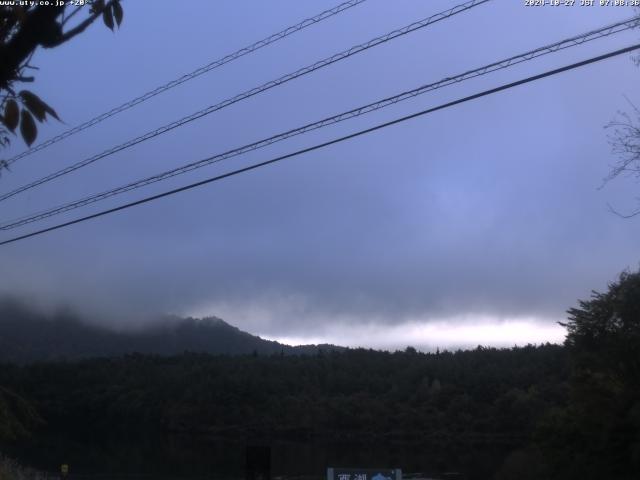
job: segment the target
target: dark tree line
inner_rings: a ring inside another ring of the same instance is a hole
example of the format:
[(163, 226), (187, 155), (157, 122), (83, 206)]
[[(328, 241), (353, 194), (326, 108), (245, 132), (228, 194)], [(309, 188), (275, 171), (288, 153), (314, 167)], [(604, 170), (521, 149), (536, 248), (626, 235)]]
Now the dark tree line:
[(80, 428), (90, 424), (92, 428), (112, 429), (116, 426), (179, 432), (288, 434), (305, 437), (319, 435), (409, 439), (461, 437), (478, 438), (499, 434), (505, 441), (519, 443), (531, 432), (537, 413), (565, 398), (565, 350), (558, 345), (503, 350), (479, 348), (473, 351), (422, 354), (411, 351), (392, 353), (363, 350), (327, 353), (321, 352), (314, 356), (248, 355), (235, 357), (188, 354), (172, 357), (133, 355), (121, 358), (87, 360), (79, 363), (50, 363), (25, 366), (5, 366), (0, 374), (3, 383), (33, 400), (50, 427)]
[(33, 431), (34, 438), (59, 432), (90, 438), (119, 435), (125, 438), (133, 434), (157, 436), (180, 433), (205, 434), (229, 440), (246, 441), (251, 439), (337, 442), (425, 444), (440, 450), (461, 451), (494, 447), (499, 457), (528, 446), (538, 423), (546, 411), (565, 402), (568, 392), (565, 348), (554, 345), (503, 350), (484, 348), (468, 351), (421, 354), (412, 349), (394, 353), (369, 350), (321, 351), (314, 355), (264, 355), (220, 356), (188, 353), (171, 357), (140, 355), (75, 362), (43, 363), (23, 366), (5, 365), (0, 372), (0, 382), (29, 399), (45, 422)]

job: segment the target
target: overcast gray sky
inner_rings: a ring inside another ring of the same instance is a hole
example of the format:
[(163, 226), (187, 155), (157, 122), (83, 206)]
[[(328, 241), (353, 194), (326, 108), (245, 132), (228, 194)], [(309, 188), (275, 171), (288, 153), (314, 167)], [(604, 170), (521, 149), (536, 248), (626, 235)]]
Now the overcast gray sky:
[[(329, 341), (340, 344), (391, 347), (412, 344), (418, 347), (562, 341), (563, 330), (554, 324), (592, 289), (602, 289), (625, 268), (637, 269), (640, 219), (623, 220), (607, 211), (607, 202), (624, 211), (633, 209), (640, 185), (626, 178), (597, 190), (613, 161), (603, 126), (628, 106), (625, 96), (640, 104), (639, 70), (627, 55), (468, 103), (265, 168), (70, 228), (0, 247), (0, 290), (44, 301), (74, 305), (120, 327), (155, 312), (218, 316), (246, 331), (290, 342)], [(2, 221), (27, 214), (247, 143), (305, 123), (634, 15), (632, 9), (615, 7), (525, 7), (523, 0), (496, 0), (245, 101), (0, 204)], [(66, 125), (51, 121), (40, 130), (41, 141), (206, 63), (339, 3), (335, 0), (210, 1), (162, 2), (124, 2), (125, 20), (115, 35), (100, 24), (64, 47), (38, 53), (33, 62), (40, 67), (33, 90), (56, 108)], [(11, 173), (0, 178), (0, 190), (7, 191), (128, 139), (368, 39), (455, 5), (457, 0), (369, 0), (363, 4), (188, 83), (74, 137), (16, 163)], [(310, 134), (38, 224), (45, 226), (278, 155), (519, 78), (638, 42), (639, 30), (556, 53), (513, 68), (433, 92), (373, 114)], [(24, 147), (17, 139), (5, 156), (16, 154)]]

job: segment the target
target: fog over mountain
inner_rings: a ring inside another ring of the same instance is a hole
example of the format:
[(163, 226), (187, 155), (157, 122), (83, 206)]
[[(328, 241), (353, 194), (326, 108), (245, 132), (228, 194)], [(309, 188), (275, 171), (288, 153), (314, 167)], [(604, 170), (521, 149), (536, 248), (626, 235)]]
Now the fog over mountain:
[[(621, 219), (608, 210), (607, 203), (624, 212), (634, 208), (639, 184), (629, 177), (597, 189), (615, 161), (603, 126), (636, 102), (640, 71), (629, 56), (622, 56), (426, 116), (263, 169), (0, 248), (0, 291), (48, 305), (69, 304), (91, 322), (116, 328), (144, 324), (168, 313), (184, 317), (220, 317), (243, 330), (268, 338), (307, 343), (313, 341), (394, 348), (406, 344), (409, 331), (417, 346), (488, 343), (497, 345), (562, 340), (565, 311), (594, 289), (602, 290), (621, 270), (637, 267), (640, 221)], [(432, 82), (633, 16), (632, 8), (526, 8), (520, 0), (488, 3), (239, 103), (2, 203), (2, 221), (16, 218), (164, 171)], [(164, 2), (163, 8), (149, 8), (146, 2), (129, 2), (123, 27), (115, 34), (105, 28), (92, 29), (79, 41), (55, 49), (38, 51), (32, 62), (39, 67), (33, 89), (56, 109), (65, 123), (51, 122), (39, 126), (42, 141), (155, 87), (335, 4), (334, 0), (286, 2), (199, 2), (197, 8), (184, 8), (183, 2)], [(0, 181), (4, 193), (172, 121), (357, 44), (453, 6), (449, 0), (388, 2), (373, 0), (196, 79), (13, 165)], [(293, 151), (522, 78), (608, 52), (636, 42), (638, 31), (629, 31), (444, 88), (378, 112), (306, 135), (88, 207), (87, 214)], [(18, 140), (5, 153), (8, 158), (23, 149)], [(56, 217), (63, 222), (75, 218), (78, 211)]]
[(7, 298), (0, 300), (0, 362), (10, 362), (25, 363), (39, 361), (74, 360), (84, 358), (118, 356), (135, 353), (165, 355), (174, 355), (186, 352), (235, 355), (242, 354), (314, 354), (321, 348), (327, 351), (341, 347), (325, 345), (320, 346), (310, 345), (294, 347), (263, 339), (242, 331), (215, 317), (200, 319), (165, 316), (157, 319), (150, 325), (133, 329), (117, 331), (91, 324), (69, 310), (62, 309), (49, 314), (28, 307), (19, 301)]

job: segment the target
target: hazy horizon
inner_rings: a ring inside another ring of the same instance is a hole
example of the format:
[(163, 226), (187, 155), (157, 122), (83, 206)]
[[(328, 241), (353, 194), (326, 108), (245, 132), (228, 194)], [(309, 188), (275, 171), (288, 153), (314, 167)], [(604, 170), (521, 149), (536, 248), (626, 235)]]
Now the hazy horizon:
[[(454, 326), (451, 322), (433, 321), (427, 322), (413, 321), (391, 327), (380, 327), (375, 321), (365, 325), (355, 325), (345, 321), (338, 324), (328, 323), (332, 326), (316, 336), (278, 336), (240, 329), (254, 336), (292, 346), (329, 344), (344, 347), (396, 351), (412, 347), (424, 352), (433, 352), (440, 350), (474, 349), (479, 346), (502, 348), (520, 347), (528, 345), (562, 344), (566, 333), (564, 328), (557, 324), (553, 325), (531, 319), (513, 321), (507, 319), (497, 322), (490, 318), (478, 325), (465, 319), (459, 319)], [(16, 302), (19, 307), (38, 314), (52, 322), (60, 318), (72, 318), (83, 324), (105, 328), (113, 332), (126, 333), (142, 333), (152, 330), (156, 327), (170, 327), (188, 319), (199, 321), (214, 319), (221, 320), (230, 325), (237, 328), (232, 319), (225, 319), (219, 315), (183, 316), (173, 313), (158, 313), (142, 318), (131, 319), (126, 317), (115, 319), (102, 318), (97, 314), (79, 310), (68, 304), (57, 304), (33, 303), (30, 299), (7, 296), (0, 296), (0, 302), (12, 304)], [(0, 317), (0, 325), (4, 318)]]

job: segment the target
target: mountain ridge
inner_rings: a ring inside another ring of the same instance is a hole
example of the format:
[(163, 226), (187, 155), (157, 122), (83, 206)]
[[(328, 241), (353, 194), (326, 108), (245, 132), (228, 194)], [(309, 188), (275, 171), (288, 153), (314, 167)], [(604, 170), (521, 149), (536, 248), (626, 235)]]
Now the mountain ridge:
[(159, 319), (157, 324), (130, 331), (116, 331), (103, 326), (91, 324), (77, 315), (67, 310), (49, 314), (36, 311), (17, 299), (0, 299), (0, 362), (15, 363), (74, 360), (96, 357), (111, 357), (137, 353), (169, 356), (189, 352), (228, 355), (259, 354), (264, 355), (280, 354), (289, 355), (317, 354), (319, 350), (341, 350), (345, 348), (332, 345), (305, 345), (293, 346), (262, 338), (241, 330), (216, 316), (202, 318), (167, 316)]

